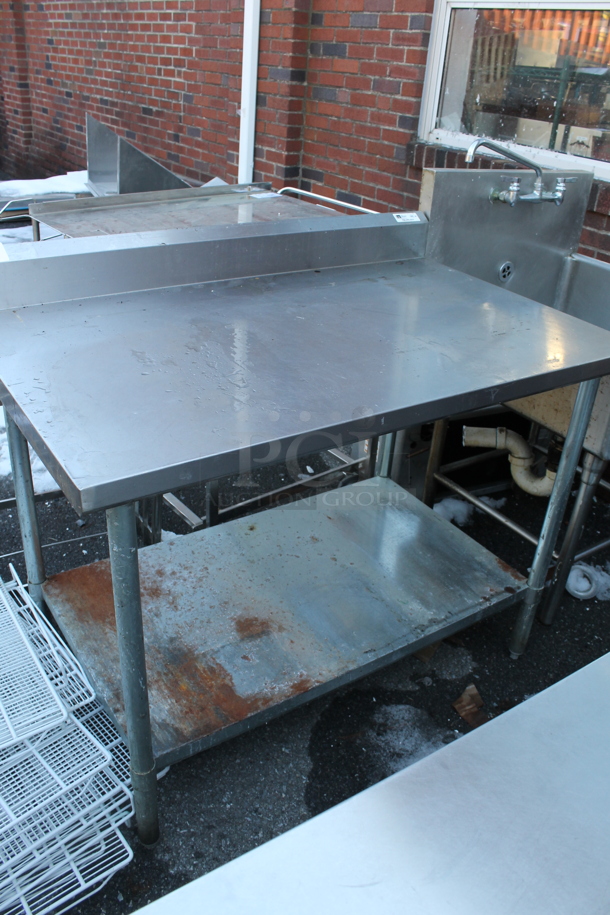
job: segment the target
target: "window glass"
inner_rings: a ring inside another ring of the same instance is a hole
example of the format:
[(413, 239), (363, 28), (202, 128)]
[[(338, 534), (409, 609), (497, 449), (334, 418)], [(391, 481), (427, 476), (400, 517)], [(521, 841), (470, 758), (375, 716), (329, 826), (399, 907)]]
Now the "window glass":
[(437, 127), (459, 132), (503, 140), (610, 161), (610, 10), (592, 10), (454, 9), (452, 15)]

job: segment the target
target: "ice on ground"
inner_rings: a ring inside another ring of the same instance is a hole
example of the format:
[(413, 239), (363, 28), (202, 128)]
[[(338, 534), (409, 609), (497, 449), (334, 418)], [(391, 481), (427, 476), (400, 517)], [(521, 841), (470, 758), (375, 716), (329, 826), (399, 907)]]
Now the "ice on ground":
[(166, 542), (177, 538), (178, 537), (183, 536), (174, 532), (162, 529), (161, 534), (161, 538), (162, 542)]
[(434, 505), (433, 510), (442, 517), (449, 521), (454, 523), (461, 527), (468, 523), (471, 519), (474, 508), (473, 505), (461, 499), (455, 497), (449, 496)]
[[(30, 456), (32, 468), (32, 475), (35, 493), (44, 493), (58, 489), (57, 484), (35, 453), (30, 448)], [(0, 407), (0, 480), (8, 478), (12, 476), (6, 433), (6, 424), (5, 420), (4, 409)]]
[[(507, 501), (506, 497), (504, 497), (497, 499), (487, 496), (481, 496), (480, 500), (492, 508), (498, 510), (504, 507)], [(479, 511), (481, 510), (477, 509)]]
[(0, 182), (0, 199), (9, 200), (50, 195), (59, 193), (90, 194), (90, 189), (87, 185), (88, 175), (87, 170), (80, 170), (57, 176), (53, 176), (45, 179), (17, 180), (9, 180)]
[(572, 596), (582, 600), (594, 598), (601, 600), (606, 600), (610, 598), (610, 563), (606, 563), (605, 567), (589, 565), (583, 562), (576, 562), (572, 567), (566, 583), (566, 589)]
[[(462, 527), (471, 521), (473, 513), (475, 509), (474, 505), (460, 498), (452, 496), (447, 496), (433, 506), (433, 510), (447, 520), (456, 524)], [(494, 499), (487, 496), (482, 496), (480, 500), (493, 508), (500, 509), (506, 504), (506, 498)]]
[(405, 704), (401, 705), (382, 706), (374, 716), (371, 742), (377, 752), (381, 754), (388, 773), (399, 771), (434, 752), (455, 738), (455, 732), (438, 727), (426, 711)]
[(472, 672), (475, 667), (472, 656), (468, 650), (462, 647), (453, 646), (443, 642), (427, 663), (427, 665), (438, 677), (448, 680), (460, 679), (466, 676)]

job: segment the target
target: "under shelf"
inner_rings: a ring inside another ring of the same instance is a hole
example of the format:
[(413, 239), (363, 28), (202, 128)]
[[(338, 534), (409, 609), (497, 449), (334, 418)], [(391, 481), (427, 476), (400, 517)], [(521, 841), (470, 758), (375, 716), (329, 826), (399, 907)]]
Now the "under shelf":
[[(390, 480), (374, 478), (139, 550), (142, 604), (154, 753), (160, 765), (169, 764), (272, 718), (294, 706), (362, 676), (518, 601), (527, 583), (522, 576)], [(53, 576), (44, 586), (45, 599), (67, 639), (91, 678), (100, 698), (125, 730), (109, 560), (105, 560)]]

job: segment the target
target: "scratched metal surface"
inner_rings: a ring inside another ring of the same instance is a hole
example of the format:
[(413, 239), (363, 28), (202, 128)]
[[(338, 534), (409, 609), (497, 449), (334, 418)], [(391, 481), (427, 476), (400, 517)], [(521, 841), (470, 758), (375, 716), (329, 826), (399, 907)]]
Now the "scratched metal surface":
[[(149, 692), (155, 755), (165, 764), (209, 746), (399, 657), (516, 601), (525, 586), (524, 578), (388, 479), (376, 478), (141, 550), (139, 556)], [(45, 584), (45, 598), (67, 638), (91, 676), (99, 695), (124, 728), (120, 673), (108, 561), (104, 561), (56, 575)]]
[(610, 372), (610, 333), (424, 258), (183, 286), (0, 311), (0, 397), (78, 512), (88, 512), (242, 470), (251, 460), (281, 460), (336, 445)]

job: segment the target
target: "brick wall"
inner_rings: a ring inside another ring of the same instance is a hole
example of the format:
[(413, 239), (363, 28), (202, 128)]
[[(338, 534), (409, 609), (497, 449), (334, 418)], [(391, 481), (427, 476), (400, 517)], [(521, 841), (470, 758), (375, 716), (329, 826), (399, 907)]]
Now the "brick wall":
[(255, 160), (255, 179), (271, 181), (275, 186), (298, 183), (300, 173), (302, 150), (302, 138), (306, 114), (305, 101), (311, 6), (312, 0), (295, 0), (291, 5), (278, 0), (263, 0), (261, 14)]
[(429, 0), (313, 0), (311, 20), (301, 174), (304, 188), (327, 193), (344, 201), (382, 210), (388, 207), (401, 209), (417, 205), (419, 190), (416, 182), (409, 180), (406, 164), (406, 145), (416, 129), (426, 61), (431, 7)]
[[(0, 0), (0, 169), (24, 178), (84, 167), (86, 162), (84, 128), (86, 110), (177, 173), (197, 181), (216, 175), (232, 182), (237, 176), (243, 0)], [(465, 166), (461, 154), (416, 142), (433, 0), (262, 0), (255, 166), (255, 177), (279, 185), (288, 183), (377, 210), (417, 207), (422, 165)], [(596, 185), (589, 204), (581, 251), (610, 261), (610, 185)], [(486, 167), (491, 161), (481, 156), (477, 167)]]
[(24, 14), (21, 4), (0, 2), (0, 135), (3, 147), (7, 150), (7, 160), (4, 167), (10, 170), (11, 166), (27, 157), (32, 140), (32, 117), (25, 34)]
[(90, 113), (177, 172), (198, 181), (215, 174), (233, 181), (236, 176), (242, 13), (239, 0), (46, 0), (41, 2), (0, 0), (2, 113), (7, 126), (3, 129), (0, 168), (22, 175), (50, 174), (85, 166), (85, 111)]
[(257, 120), (255, 178), (292, 184), (349, 202), (380, 209), (416, 206), (419, 192), (418, 181), (409, 178), (406, 162), (406, 147), (417, 128), (433, 0), (296, 0), (291, 7), (279, 0), (263, 0), (259, 78), (259, 107)]
[(610, 183), (595, 182), (594, 181), (586, 215), (584, 228), (581, 238), (580, 249), (581, 253), (610, 263)]

